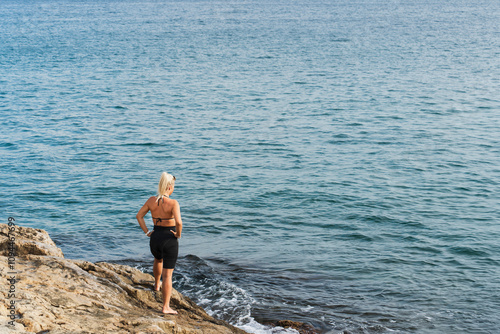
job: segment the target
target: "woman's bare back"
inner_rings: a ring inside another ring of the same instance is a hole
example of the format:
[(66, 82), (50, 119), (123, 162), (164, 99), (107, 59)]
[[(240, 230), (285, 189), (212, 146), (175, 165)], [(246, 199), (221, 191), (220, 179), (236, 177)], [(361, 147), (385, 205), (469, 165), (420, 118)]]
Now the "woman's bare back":
[(152, 216), (154, 225), (165, 226), (175, 226), (175, 222), (173, 210), (175, 205), (176, 201), (165, 196), (164, 196), (159, 200), (154, 196), (149, 198), (147, 202), (149, 210), (151, 211)]

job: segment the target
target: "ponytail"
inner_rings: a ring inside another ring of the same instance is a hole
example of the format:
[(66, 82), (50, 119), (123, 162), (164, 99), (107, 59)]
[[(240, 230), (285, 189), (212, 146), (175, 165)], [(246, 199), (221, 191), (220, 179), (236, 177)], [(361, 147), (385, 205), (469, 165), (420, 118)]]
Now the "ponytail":
[(161, 175), (160, 180), (158, 186), (158, 195), (156, 196), (157, 200), (157, 202), (162, 198), (169, 187), (173, 185), (176, 179), (173, 175), (166, 173), (168, 172), (163, 172)]

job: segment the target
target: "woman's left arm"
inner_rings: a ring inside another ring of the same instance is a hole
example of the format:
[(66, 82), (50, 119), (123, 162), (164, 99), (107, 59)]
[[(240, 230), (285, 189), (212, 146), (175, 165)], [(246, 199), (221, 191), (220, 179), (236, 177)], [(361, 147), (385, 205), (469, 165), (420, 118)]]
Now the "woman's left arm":
[(174, 234), (177, 239), (181, 238), (182, 228), (182, 221), (181, 216), (179, 203), (176, 200), (174, 203), (173, 211), (173, 215), (175, 220), (176, 228), (176, 232), (171, 231)]
[(145, 234), (146, 234), (149, 238), (152, 232), (153, 231), (148, 231), (148, 229), (145, 222), (144, 217), (149, 211), (149, 208), (146, 202), (141, 208), (138, 213), (137, 212), (136, 218), (141, 228)]

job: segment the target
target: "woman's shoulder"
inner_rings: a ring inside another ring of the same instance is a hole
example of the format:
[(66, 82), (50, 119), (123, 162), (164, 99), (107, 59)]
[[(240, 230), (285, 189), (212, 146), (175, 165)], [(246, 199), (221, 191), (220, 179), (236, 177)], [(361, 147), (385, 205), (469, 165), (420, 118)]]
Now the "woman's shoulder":
[(150, 196), (146, 202), (147, 204), (151, 204), (155, 203), (157, 199), (156, 196), (151, 196), (151, 198)]
[[(168, 207), (169, 207), (173, 206), (178, 205), (178, 201), (174, 199), (166, 197), (164, 197), (163, 204), (164, 205)], [(154, 197), (155, 202), (156, 201), (156, 197)]]

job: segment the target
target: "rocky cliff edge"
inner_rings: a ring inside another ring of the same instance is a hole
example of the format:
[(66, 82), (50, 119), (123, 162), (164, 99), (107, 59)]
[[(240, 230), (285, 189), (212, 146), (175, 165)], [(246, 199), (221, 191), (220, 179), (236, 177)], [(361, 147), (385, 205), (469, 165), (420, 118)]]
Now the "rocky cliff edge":
[(0, 224), (0, 294), (3, 298), (0, 304), (0, 333), (49, 333), (53, 334), (84, 333), (130, 333), (143, 334), (164, 333), (187, 334), (195, 333), (218, 334), (232, 333), (241, 334), (247, 333), (221, 320), (214, 319), (188, 298), (173, 290), (171, 305), (180, 313), (176, 315), (165, 315), (161, 313), (161, 293), (152, 291), (153, 277), (134, 268), (128, 266), (102, 262), (95, 263), (79, 260), (65, 259), (62, 252), (55, 244), (44, 230), (4, 224)]

